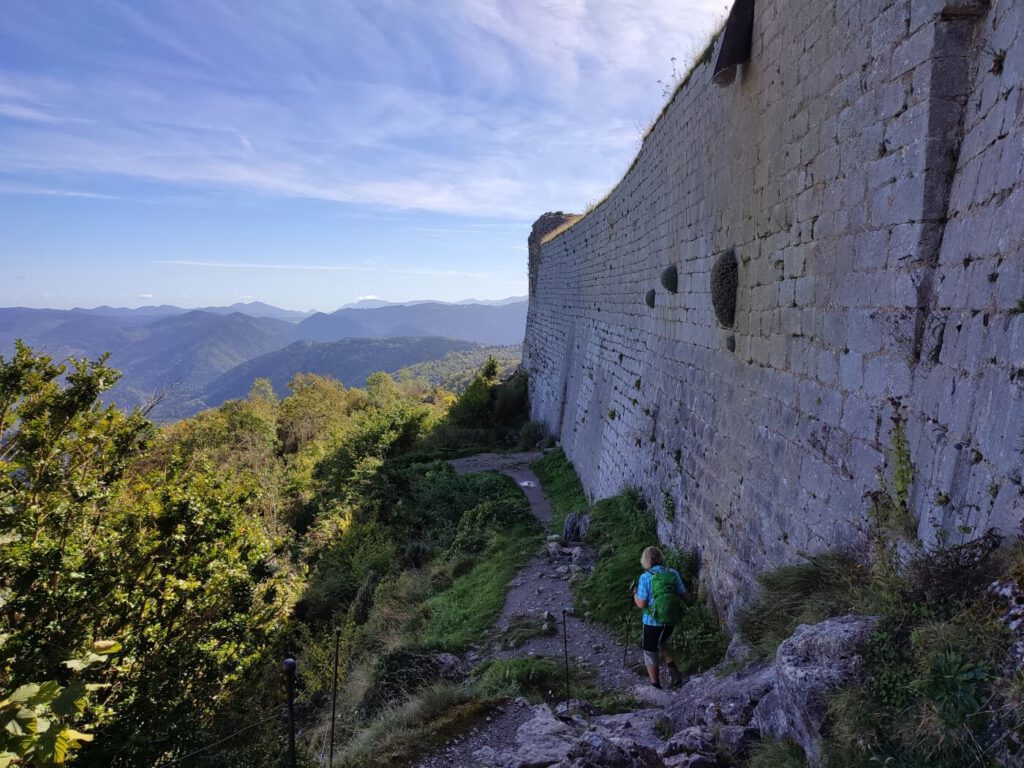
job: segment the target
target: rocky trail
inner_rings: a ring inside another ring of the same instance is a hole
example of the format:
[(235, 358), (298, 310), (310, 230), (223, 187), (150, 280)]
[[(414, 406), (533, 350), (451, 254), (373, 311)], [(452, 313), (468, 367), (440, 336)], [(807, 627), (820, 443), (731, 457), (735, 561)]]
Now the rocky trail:
[[(590, 569), (594, 556), (593, 549), (579, 542), (563, 542), (560, 537), (550, 536), (542, 551), (527, 563), (510, 583), (503, 609), (493, 634), (467, 655), (466, 661), (473, 665), (494, 659), (540, 656), (561, 660), (564, 652), (563, 610), (570, 662), (586, 667), (592, 674), (592, 681), (606, 689), (633, 690), (642, 680), (633, 668), (640, 660), (638, 647), (629, 651), (605, 628), (576, 615), (570, 581), (573, 575)], [(420, 761), (419, 768), (442, 768), (460, 766), (486, 766), (504, 764), (501, 757), (518, 751), (517, 731), (538, 717), (540, 711), (550, 712), (547, 706), (531, 707), (525, 700), (519, 699), (504, 704), (465, 736), (452, 741), (441, 751)], [(495, 471), (512, 477), (527, 497), (532, 512), (543, 525), (549, 524), (552, 516), (551, 506), (530, 466), (544, 454), (530, 452), (510, 454), (482, 454), (451, 461), (457, 471), (464, 473)], [(525, 625), (545, 628), (546, 632), (515, 642), (509, 642), (516, 628)], [(566, 735), (552, 714), (551, 720), (536, 725), (557, 742)], [(538, 739), (536, 726), (529, 737), (537, 745), (542, 745), (550, 739)], [(575, 683), (570, 677), (570, 696)], [(628, 604), (624, 595), (624, 611)]]
[[(862, 668), (861, 648), (877, 622), (876, 617), (848, 615), (800, 627), (780, 645), (774, 660), (749, 659), (749, 649), (734, 641), (720, 666), (689, 678), (675, 691), (654, 690), (632, 667), (640, 661), (638, 648), (625, 649), (606, 629), (575, 615), (569, 580), (591, 568), (595, 554), (584, 544), (550, 536), (542, 551), (532, 559), (512, 579), (503, 610), (493, 632), (465, 657), (468, 666), (494, 659), (535, 655), (561, 659), (563, 651), (562, 610), (565, 614), (570, 659), (586, 666), (602, 689), (628, 692), (636, 701), (636, 710), (614, 715), (602, 714), (587, 702), (574, 698), (554, 706), (517, 699), (504, 703), (472, 728), (416, 764), (417, 768), (707, 768), (740, 764), (753, 746), (763, 739), (789, 739), (802, 747), (812, 768), (821, 766), (820, 731), (826, 715), (828, 693), (856, 679)], [(484, 454), (451, 462), (459, 472), (499, 471), (513, 477), (526, 494), (534, 514), (543, 522), (551, 521), (551, 507), (530, 467), (542, 454)], [(539, 623), (548, 631), (513, 643), (509, 640), (524, 621)]]

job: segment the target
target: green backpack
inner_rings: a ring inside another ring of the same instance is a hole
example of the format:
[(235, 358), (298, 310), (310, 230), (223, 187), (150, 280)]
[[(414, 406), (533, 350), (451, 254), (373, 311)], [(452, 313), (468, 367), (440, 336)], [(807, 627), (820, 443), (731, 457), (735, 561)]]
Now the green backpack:
[(683, 606), (679, 595), (675, 573), (666, 568), (660, 571), (651, 573), (651, 588), (652, 598), (646, 612), (657, 623), (663, 625), (677, 625), (683, 617)]

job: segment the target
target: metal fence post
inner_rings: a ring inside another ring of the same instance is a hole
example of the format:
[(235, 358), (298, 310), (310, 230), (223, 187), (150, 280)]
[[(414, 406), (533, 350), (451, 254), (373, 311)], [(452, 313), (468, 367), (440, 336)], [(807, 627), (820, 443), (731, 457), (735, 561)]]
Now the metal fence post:
[(290, 657), (284, 660), (284, 670), (286, 683), (287, 699), (288, 736), (289, 744), (289, 764), (290, 768), (296, 768), (295, 719), (294, 707), (295, 693), (295, 682), (296, 660)]
[(335, 732), (336, 710), (338, 677), (339, 665), (339, 654), (341, 631), (339, 627), (335, 631), (334, 663), (333, 667), (331, 720), (329, 732), (329, 757), (328, 768), (333, 768), (333, 760), (335, 741)]

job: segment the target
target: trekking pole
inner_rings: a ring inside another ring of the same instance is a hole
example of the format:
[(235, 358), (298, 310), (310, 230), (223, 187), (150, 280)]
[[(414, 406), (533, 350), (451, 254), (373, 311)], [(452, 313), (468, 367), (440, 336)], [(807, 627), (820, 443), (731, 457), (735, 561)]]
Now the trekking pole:
[(629, 607), (627, 607), (622, 635), (623, 637), (623, 654), (622, 669), (626, 668), (628, 653), (630, 647), (631, 625), (630, 627), (631, 611)]
[[(623, 634), (624, 640), (624, 646), (622, 668), (626, 668), (627, 657), (629, 648), (630, 632), (630, 622), (632, 605), (628, 605), (626, 610)], [(633, 600), (634, 591), (636, 584), (634, 580), (630, 586), (630, 600)]]
[(335, 741), (335, 733), (337, 690), (339, 665), (339, 652), (341, 631), (340, 628), (335, 628), (335, 634), (334, 661), (332, 683), (332, 698), (329, 751), (329, 757), (328, 768), (333, 768), (333, 760)]
[(565, 608), (562, 610), (563, 628), (563, 637), (564, 657), (565, 673), (566, 705), (568, 706), (570, 695), (569, 668), (568, 653), (567, 622)]

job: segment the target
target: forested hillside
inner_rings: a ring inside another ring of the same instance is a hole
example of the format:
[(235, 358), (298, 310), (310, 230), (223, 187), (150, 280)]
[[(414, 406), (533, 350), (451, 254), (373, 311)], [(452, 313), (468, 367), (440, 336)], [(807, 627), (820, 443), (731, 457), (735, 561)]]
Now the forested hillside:
[[(105, 307), (67, 310), (0, 308), (0, 355), (10, 356), (18, 339), (58, 360), (81, 357), (93, 358), (110, 351), (110, 364), (123, 374), (117, 385), (104, 393), (104, 401), (125, 409), (155, 404), (149, 415), (161, 422), (184, 417), (245, 394), (255, 377), (270, 378), (279, 393), (296, 373), (322, 373), (359, 387), (369, 373), (379, 370), (394, 372), (403, 367), (440, 358), (453, 351), (469, 351), (473, 346), (520, 344), (525, 330), (526, 301), (519, 300), (495, 304), (423, 302), (405, 305), (344, 309), (330, 315), (293, 312), (257, 302), (192, 310), (166, 305), (133, 309)], [(487, 356), (472, 354), (477, 368)], [(439, 384), (435, 370), (426, 378)]]
[[(481, 348), (472, 342), (432, 337), (400, 337), (383, 339), (348, 339), (336, 342), (320, 343), (301, 341), (250, 360), (234, 368), (213, 381), (204, 389), (203, 398), (208, 405), (218, 405), (226, 400), (244, 397), (255, 379), (264, 378), (270, 381), (277, 394), (286, 394), (289, 381), (296, 372), (326, 375), (352, 386), (362, 386), (370, 374), (377, 371), (394, 372), (407, 366), (427, 361), (438, 361), (453, 352), (467, 352)], [(477, 368), (484, 362), (480, 358)]]
[(0, 766), (22, 758), (34, 765), (156, 766), (266, 720), (222, 749), (192, 758), (189, 765), (276, 767), (283, 750), (281, 660), (288, 654), (299, 659), (299, 705), (306, 729), (315, 725), (324, 699), (335, 632), (341, 632), (343, 696), (339, 744), (357, 738), (369, 721), (417, 684), (403, 673), (428, 649), (457, 647), (494, 619), (502, 597), (483, 587), (498, 577), (506, 580), (539, 539), (524, 500), (510, 480), (493, 475), (459, 476), (441, 459), (454, 449), (515, 444), (524, 419), (526, 388), (521, 376), (500, 385), (495, 361), (488, 363), (459, 399), (439, 389), (374, 373), (360, 389), (315, 374), (296, 377), (280, 400), (264, 379), (246, 397), (164, 428), (102, 404), (100, 398), (119, 378), (104, 359), (72, 361), (70, 369), (21, 345), (11, 360), (0, 360), (0, 597)]

